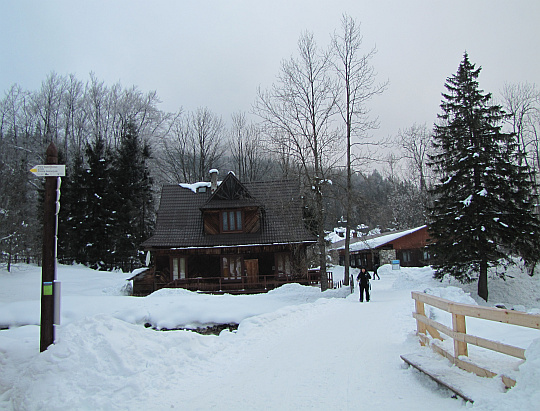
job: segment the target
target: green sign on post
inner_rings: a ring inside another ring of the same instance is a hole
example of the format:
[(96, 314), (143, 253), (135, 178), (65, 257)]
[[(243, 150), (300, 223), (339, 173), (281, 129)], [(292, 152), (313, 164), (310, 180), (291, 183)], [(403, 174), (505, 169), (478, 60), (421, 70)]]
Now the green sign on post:
[(43, 282), (43, 295), (46, 296), (52, 296), (53, 294), (53, 283), (51, 282)]

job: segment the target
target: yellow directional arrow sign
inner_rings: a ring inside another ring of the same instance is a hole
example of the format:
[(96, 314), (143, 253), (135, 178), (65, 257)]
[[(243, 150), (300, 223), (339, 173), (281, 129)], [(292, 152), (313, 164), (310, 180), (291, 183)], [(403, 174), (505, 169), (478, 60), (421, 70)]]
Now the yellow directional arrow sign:
[(40, 177), (60, 177), (65, 176), (65, 165), (36, 165), (29, 171)]

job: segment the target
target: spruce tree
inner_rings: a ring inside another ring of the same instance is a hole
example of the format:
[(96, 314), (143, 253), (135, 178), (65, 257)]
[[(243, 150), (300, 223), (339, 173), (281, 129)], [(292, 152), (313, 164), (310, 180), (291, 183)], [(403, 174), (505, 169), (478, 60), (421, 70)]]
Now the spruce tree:
[(431, 191), (434, 201), (429, 211), (430, 217), (429, 231), (434, 241), (430, 249), (437, 262), (435, 277), (441, 279), (446, 273), (463, 282), (470, 282), (478, 278), (478, 295), (488, 301), (487, 267), (501, 265), (511, 254), (532, 255), (538, 248), (535, 240), (540, 232), (538, 221), (532, 213), (532, 205), (529, 200), (532, 186), (525, 169), (519, 165), (515, 135), (503, 132), (501, 124), (506, 115), (500, 106), (491, 104), (491, 94), (479, 89), (477, 79), (481, 70), (471, 63), (466, 52), (457, 73), (448, 78), (445, 85), (447, 92), (443, 94), (439, 124), (435, 126), (434, 145), (436, 154), (431, 157), (431, 165), (441, 178)]
[(86, 188), (88, 183), (86, 175), (87, 171), (84, 167), (84, 159), (82, 153), (75, 155), (73, 163), (67, 166), (66, 175), (62, 180), (61, 188), (60, 209), (58, 225), (58, 255), (59, 261), (68, 264), (75, 262), (86, 264), (88, 261), (87, 250), (83, 232), (86, 222), (86, 214), (88, 207), (88, 200)]
[(134, 123), (128, 122), (122, 132), (120, 144), (114, 158), (114, 170), (113, 174), (115, 219), (114, 242), (114, 253), (117, 267), (126, 271), (133, 269), (134, 265), (140, 265), (139, 245), (150, 236), (154, 212), (153, 206), (152, 183), (148, 169), (147, 162), (150, 157), (150, 150), (148, 144), (142, 142)]
[(111, 183), (111, 153), (106, 147), (103, 138), (97, 137), (92, 143), (87, 145), (86, 152), (88, 167), (85, 171), (82, 183), (82, 193), (81, 203), (83, 219), (79, 224), (81, 245), (85, 246), (86, 264), (93, 268), (113, 269), (111, 239), (114, 228), (113, 191)]

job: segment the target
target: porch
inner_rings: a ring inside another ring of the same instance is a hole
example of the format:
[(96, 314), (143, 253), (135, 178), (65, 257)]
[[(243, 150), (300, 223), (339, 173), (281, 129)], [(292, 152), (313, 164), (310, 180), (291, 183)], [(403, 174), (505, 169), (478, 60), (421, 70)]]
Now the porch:
[(290, 275), (260, 275), (255, 279), (246, 275), (240, 277), (235, 279), (220, 277), (198, 277), (178, 279), (171, 281), (166, 280), (167, 276), (160, 272), (156, 272), (152, 267), (130, 278), (133, 280), (133, 296), (146, 296), (157, 290), (164, 288), (182, 288), (191, 291), (203, 293), (222, 294), (250, 294), (263, 293), (286, 284), (295, 283), (303, 285), (315, 285), (319, 283), (320, 279), (318, 272), (309, 271), (306, 276)]

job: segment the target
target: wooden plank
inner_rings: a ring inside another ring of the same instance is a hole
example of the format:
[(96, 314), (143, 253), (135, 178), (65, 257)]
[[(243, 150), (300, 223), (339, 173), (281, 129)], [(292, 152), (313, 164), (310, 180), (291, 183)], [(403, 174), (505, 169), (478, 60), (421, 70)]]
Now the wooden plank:
[[(418, 321), (424, 322), (426, 325), (439, 331), (450, 337), (453, 337), (454, 333), (454, 331), (450, 328), (442, 324), (430, 319), (425, 316), (417, 316), (416, 313), (413, 313), (413, 317)], [(443, 338), (438, 338), (441, 339)]]
[[(452, 320), (453, 330), (455, 333), (459, 333), (466, 334), (466, 327), (465, 316), (452, 313)], [(454, 356), (457, 357), (462, 355), (464, 356), (468, 356), (468, 351), (466, 343), (457, 339), (453, 339), (454, 343)]]
[(412, 291), (412, 298), (451, 313), (498, 322), (512, 324), (536, 329), (540, 329), (540, 315), (534, 314), (530, 314), (517, 311), (488, 307), (484, 307), (468, 304), (455, 303), (445, 299), (414, 291)]
[(504, 375), (501, 375), (501, 376), (503, 383), (507, 389), (514, 387), (516, 385), (516, 381), (511, 378)]
[(431, 344), (430, 346), (433, 351), (447, 358), (450, 362), (458, 367), (463, 370), (474, 374), (480, 377), (488, 378), (492, 378), (496, 376), (496, 373), (478, 366), (476, 364), (456, 358), (449, 352), (440, 346), (436, 344)]
[(461, 305), (453, 304), (456, 306), (452, 308), (454, 313), (468, 316), (474, 318), (478, 318), (498, 322), (516, 325), (536, 329), (540, 329), (540, 315), (532, 314), (511, 310), (488, 307), (477, 307), (479, 306), (460, 304)]
[(260, 231), (260, 216), (259, 212), (257, 208), (248, 209), (244, 210), (245, 228), (245, 233), (256, 233)]
[(417, 300), (430, 305), (434, 307), (439, 308), (445, 311), (450, 312), (449, 308), (451, 301), (447, 300), (424, 293), (414, 291), (411, 293), (413, 299)]
[[(416, 300), (415, 303), (416, 314), (420, 317), (425, 317), (425, 312), (424, 303), (420, 301)], [(417, 318), (417, 333), (426, 334), (426, 326), (424, 322), (420, 321)]]
[(456, 334), (454, 338), (458, 340), (461, 340), (469, 344), (471, 344), (494, 351), (521, 359), (525, 360), (525, 349), (513, 346), (499, 342), (486, 339), (472, 335), (468, 334)]
[(413, 313), (413, 317), (418, 321), (425, 323), (427, 327), (435, 329), (454, 339), (495, 351), (521, 359), (525, 359), (525, 349), (513, 346), (499, 342), (468, 334), (457, 333), (448, 327), (424, 316), (419, 316), (415, 313)]
[(429, 371), (426, 367), (421, 365), (410, 356), (401, 355), (400, 358), (405, 362), (416, 369), (425, 374), (435, 381), (466, 401), (474, 403), (474, 400), (459, 389), (448, 382), (444, 375)]
[[(429, 346), (435, 352), (443, 356), (448, 359), (451, 363), (464, 370), (468, 372), (473, 373), (480, 377), (492, 378), (498, 375), (498, 374), (490, 370), (478, 366), (470, 361), (471, 360), (466, 361), (459, 358), (455, 358), (452, 354), (437, 344), (432, 344), (428, 341), (424, 340), (424, 345)], [(501, 374), (501, 378), (506, 387), (507, 388), (511, 388), (516, 384), (515, 380), (509, 377), (505, 376)]]
[(219, 212), (213, 211), (205, 211), (203, 214), (204, 229), (206, 234), (214, 235), (219, 234), (220, 230), (220, 221)]

